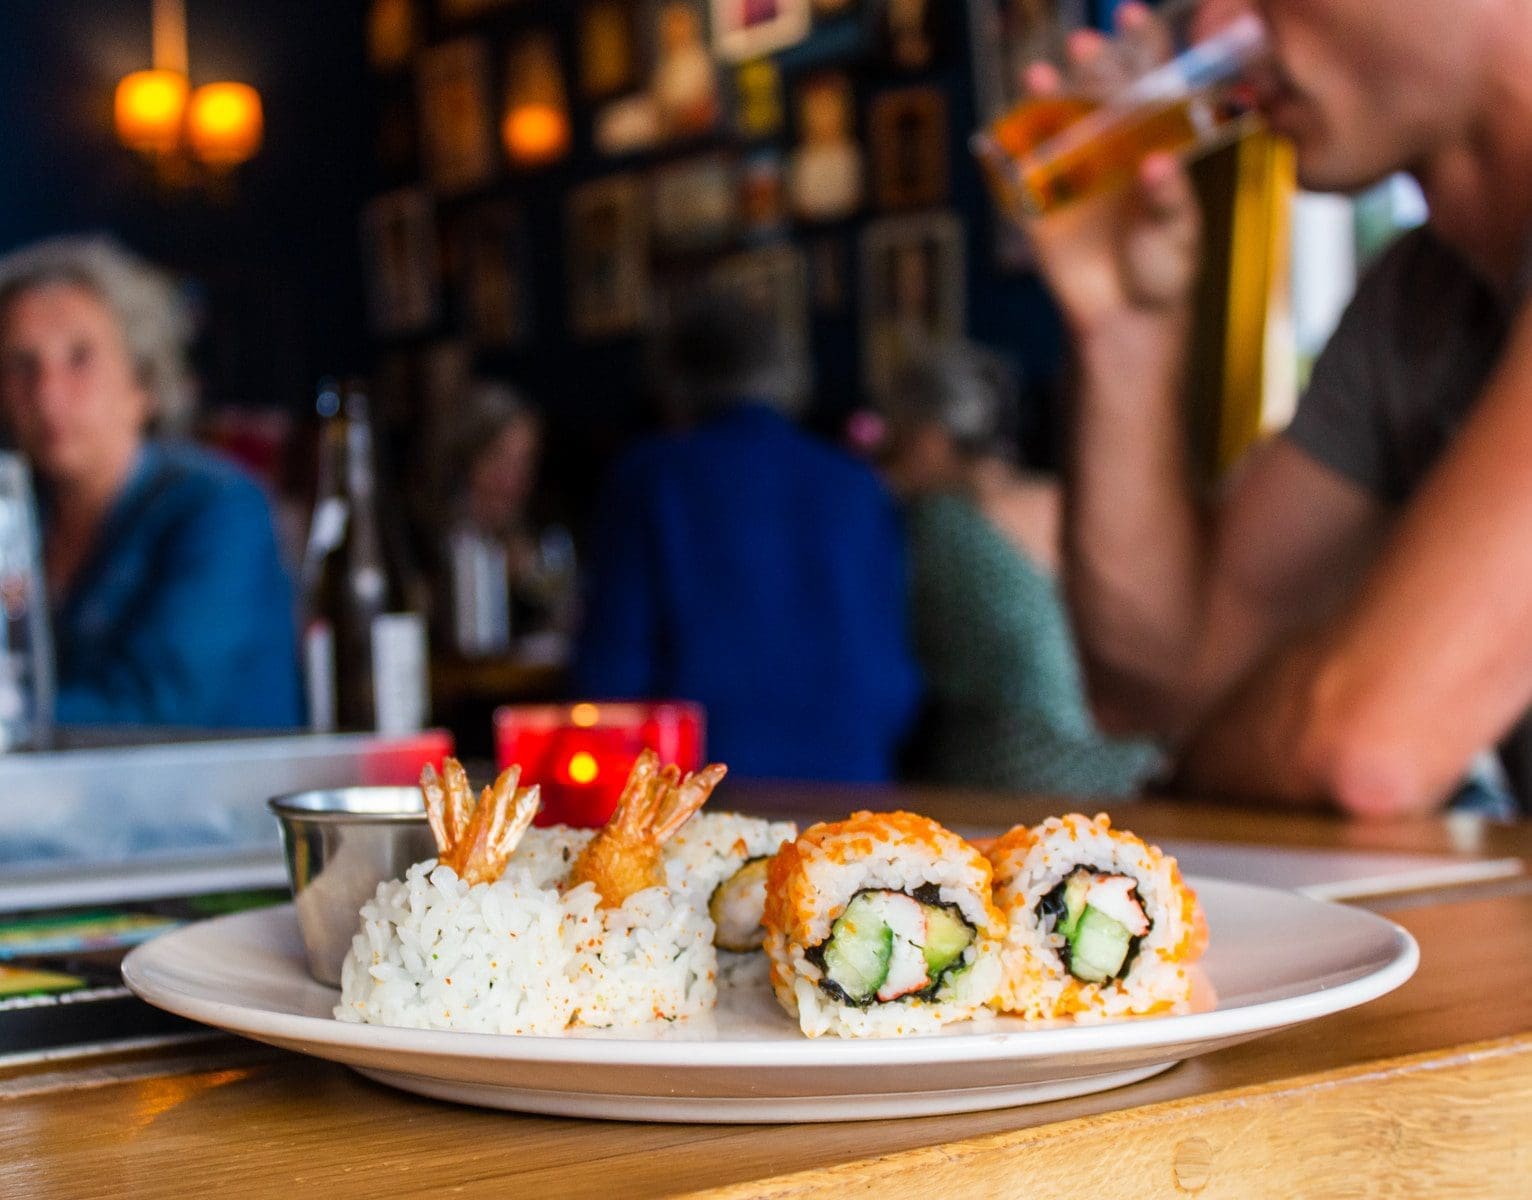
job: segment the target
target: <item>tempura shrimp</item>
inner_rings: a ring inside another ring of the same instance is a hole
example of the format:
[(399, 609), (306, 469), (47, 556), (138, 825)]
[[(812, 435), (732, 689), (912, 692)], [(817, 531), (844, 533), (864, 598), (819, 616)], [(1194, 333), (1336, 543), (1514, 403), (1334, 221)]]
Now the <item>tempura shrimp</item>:
[(705, 803), (728, 769), (722, 764), (714, 763), (684, 777), (675, 765), (660, 767), (657, 754), (645, 749), (633, 767), (612, 817), (587, 845), (573, 864), (567, 887), (572, 888), (587, 881), (595, 885), (604, 908), (618, 908), (634, 893), (666, 883), (660, 850)]
[(492, 787), (484, 788), (476, 805), (465, 771), (455, 758), (445, 758), (442, 776), (428, 763), (422, 770), (420, 784), (425, 802), (428, 820), (439, 851), (439, 861), (450, 868), (467, 884), (492, 883), (501, 878), (510, 858), (532, 822), (540, 806), (540, 788), (519, 788), (520, 768), (514, 765), (500, 775)]

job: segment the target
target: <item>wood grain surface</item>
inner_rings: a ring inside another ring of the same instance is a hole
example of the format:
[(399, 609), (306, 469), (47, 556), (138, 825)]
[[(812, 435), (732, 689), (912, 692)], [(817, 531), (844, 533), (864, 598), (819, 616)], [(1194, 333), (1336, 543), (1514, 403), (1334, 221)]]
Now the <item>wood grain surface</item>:
[[(433, 1102), (374, 1085), (340, 1067), (226, 1039), (156, 1052), (0, 1070), (0, 1197), (212, 1195), (289, 1196), (724, 1197), (874, 1196), (881, 1200), (1013, 1196), (1093, 1200), (1110, 1197), (1526, 1197), (1532, 1187), (1532, 894), (1502, 885), (1496, 891), (1453, 889), (1389, 913), (1421, 941), (1423, 965), (1404, 988), (1369, 1005), (1185, 1063), (1161, 1076), (1114, 1092), (1038, 1106), (937, 1118), (804, 1126), (673, 1126), (524, 1117)], [(1525, 830), (1476, 826), (1466, 835), (1439, 822), (1377, 827), (1157, 803), (1132, 810), (1131, 825), (1153, 836), (1525, 856), (1532, 845)], [(904, 793), (896, 802), (976, 825), (1006, 824), (1050, 809), (992, 799)], [(892, 793), (777, 792), (755, 806), (820, 812), (887, 805)]]

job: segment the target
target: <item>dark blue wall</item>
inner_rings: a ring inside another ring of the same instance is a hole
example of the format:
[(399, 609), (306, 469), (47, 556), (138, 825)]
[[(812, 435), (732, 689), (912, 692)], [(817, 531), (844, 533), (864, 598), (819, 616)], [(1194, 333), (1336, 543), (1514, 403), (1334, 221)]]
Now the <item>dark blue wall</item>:
[(265, 149), (239, 171), (226, 198), (164, 190), (136, 157), (116, 144), (110, 123), (113, 88), (121, 74), (150, 65), (149, 0), (4, 0), (0, 24), (0, 252), (50, 234), (106, 230), (147, 256), (182, 274), (205, 316), (198, 354), (205, 396), (210, 402), (302, 407), (319, 372), (365, 366), (356, 212), (371, 183), (372, 151), (360, 3), (336, 0), (192, 0), (188, 7), (192, 83), (232, 77), (259, 88), (268, 124)]

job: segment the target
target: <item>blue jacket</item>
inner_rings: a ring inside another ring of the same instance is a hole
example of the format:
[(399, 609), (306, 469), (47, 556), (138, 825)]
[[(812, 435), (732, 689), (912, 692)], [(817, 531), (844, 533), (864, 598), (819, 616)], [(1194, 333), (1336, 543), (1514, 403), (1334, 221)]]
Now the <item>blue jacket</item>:
[(574, 674), (582, 695), (593, 698), (674, 698), (698, 701), (706, 707), (709, 757), (726, 763), (740, 776), (878, 782), (891, 777), (897, 748), (915, 713), (918, 685), (907, 627), (907, 580), (901, 530), (894, 505), (869, 469), (764, 408), (747, 407), (730, 411), (692, 432), (659, 438), (636, 447), (620, 464), (604, 499), (597, 526), (592, 584)]
[[(299, 725), (302, 717), (292, 589), (279, 557), (269, 508), (261, 490), (234, 467), (190, 446), (148, 443), (99, 532), (96, 545), (52, 615), (58, 686), (56, 713), (59, 724), (166, 725), (197, 728), (279, 728)], [(47, 502), (41, 508), (47, 538)]]

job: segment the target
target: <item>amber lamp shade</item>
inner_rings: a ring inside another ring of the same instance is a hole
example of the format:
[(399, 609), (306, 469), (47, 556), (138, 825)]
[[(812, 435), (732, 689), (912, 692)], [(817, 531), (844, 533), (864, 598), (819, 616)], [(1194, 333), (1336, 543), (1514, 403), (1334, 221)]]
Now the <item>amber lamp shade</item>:
[(262, 144), (264, 129), (263, 111), (259, 94), (249, 85), (233, 82), (217, 82), (201, 86), (192, 94), (187, 115), (186, 134), (192, 153), (200, 160), (214, 167), (231, 167), (246, 161), (255, 155)]
[(125, 146), (142, 153), (163, 154), (173, 153), (179, 145), (188, 105), (189, 83), (183, 72), (167, 69), (148, 69), (127, 74), (117, 85), (114, 101), (114, 118), (118, 137)]
[(571, 129), (566, 92), (553, 41), (546, 37), (533, 37), (512, 51), (509, 64), (506, 108), (501, 124), (501, 133), (506, 152), (511, 162), (521, 166), (538, 166), (561, 159), (570, 149)]

